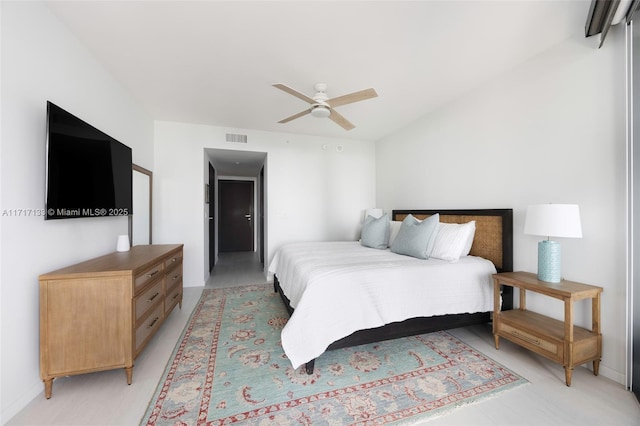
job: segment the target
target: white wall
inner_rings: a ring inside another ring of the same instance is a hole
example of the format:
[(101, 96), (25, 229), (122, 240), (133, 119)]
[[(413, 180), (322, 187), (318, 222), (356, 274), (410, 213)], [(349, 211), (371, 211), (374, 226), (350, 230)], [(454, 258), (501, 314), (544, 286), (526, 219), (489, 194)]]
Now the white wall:
[(117, 236), (128, 232), (127, 218), (94, 218), (45, 221), (42, 215), (29, 215), (14, 212), (18, 209), (40, 209), (44, 208), (46, 100), (51, 101), (133, 148), (133, 161), (148, 169), (153, 169), (153, 123), (129, 96), (90, 55), (41, 2), (1, 2), (2, 75), (0, 167), (1, 197), (0, 283), (1, 301), (1, 407), (0, 423), (4, 423), (44, 389), (39, 374), (39, 318), (38, 275), (84, 260), (114, 251)]
[[(625, 241), (626, 237), (625, 112), (625, 70), (624, 39), (621, 28), (613, 28), (602, 50), (596, 49), (597, 39), (586, 39), (580, 34), (492, 81), (397, 133), (385, 138), (377, 144), (377, 204), (388, 210), (396, 208), (514, 208), (514, 269), (537, 272), (537, 237), (523, 234), (526, 207), (531, 204), (548, 203), (575, 203), (580, 205), (584, 238), (580, 239), (560, 239), (563, 251), (563, 276), (568, 279), (603, 286), (602, 317), (603, 351), (601, 373), (624, 384), (625, 366)], [(562, 302), (528, 294), (528, 308), (559, 318), (563, 315)], [(577, 324), (590, 327), (590, 302), (578, 302), (576, 306)]]
[[(265, 172), (265, 233), (267, 240), (265, 259), (266, 266), (279, 246), (286, 242), (306, 240), (355, 240), (359, 235), (359, 228), (364, 210), (375, 205), (375, 143), (340, 139), (334, 139), (250, 130), (228, 129), (218, 127), (167, 122), (156, 122), (155, 133), (153, 232), (155, 243), (181, 242), (185, 244), (184, 269), (184, 286), (202, 286), (208, 277), (207, 229), (205, 225), (208, 215), (204, 203), (204, 185), (208, 175), (205, 148), (255, 151), (267, 153)], [(248, 144), (225, 142), (226, 133), (248, 134)]]

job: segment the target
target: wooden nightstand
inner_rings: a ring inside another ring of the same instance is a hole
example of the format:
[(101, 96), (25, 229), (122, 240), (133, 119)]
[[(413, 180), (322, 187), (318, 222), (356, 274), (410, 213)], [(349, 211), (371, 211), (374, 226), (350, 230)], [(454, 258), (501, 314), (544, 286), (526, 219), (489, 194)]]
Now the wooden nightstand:
[[(525, 272), (506, 272), (493, 275), (494, 285), (494, 298), (493, 331), (496, 349), (499, 349), (499, 338), (503, 337), (563, 365), (565, 369), (566, 386), (570, 386), (574, 367), (593, 360), (593, 374), (598, 375), (602, 349), (602, 339), (600, 325), (600, 299), (603, 289), (600, 287), (564, 280), (559, 283), (550, 283), (538, 280), (536, 274)], [(564, 301), (564, 322), (526, 310), (526, 290), (552, 297)], [(592, 329), (590, 330), (573, 325), (574, 314), (572, 302), (588, 298), (592, 299)], [(520, 289), (520, 308), (508, 311), (500, 311), (500, 285), (506, 285)]]

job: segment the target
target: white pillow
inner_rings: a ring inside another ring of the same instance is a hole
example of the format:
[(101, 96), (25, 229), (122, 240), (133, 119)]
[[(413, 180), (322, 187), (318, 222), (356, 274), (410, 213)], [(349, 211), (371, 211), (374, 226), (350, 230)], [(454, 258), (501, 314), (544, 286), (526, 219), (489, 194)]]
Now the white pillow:
[(469, 228), (471, 228), (468, 232), (467, 240), (465, 244), (464, 248), (461, 254), (461, 256), (468, 256), (472, 247), (475, 234), (476, 227), (476, 223), (475, 221), (471, 221), (466, 224), (463, 224), (464, 227), (465, 225)]
[(390, 224), (390, 229), (389, 244), (387, 245), (391, 246), (397, 235), (400, 230), (402, 223), (402, 221), (391, 221)]
[(475, 233), (475, 221), (471, 221), (464, 224), (439, 223), (435, 240), (430, 256), (431, 257), (453, 262), (458, 260), (461, 256), (465, 256), (469, 254)]

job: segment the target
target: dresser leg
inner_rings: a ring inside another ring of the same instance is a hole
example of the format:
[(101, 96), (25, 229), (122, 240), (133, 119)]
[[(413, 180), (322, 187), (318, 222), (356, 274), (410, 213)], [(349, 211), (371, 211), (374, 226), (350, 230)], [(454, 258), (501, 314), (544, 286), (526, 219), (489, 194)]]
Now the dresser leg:
[(496, 350), (499, 350), (499, 336), (498, 334), (494, 334), (494, 338), (495, 346)]
[(47, 380), (43, 380), (45, 389), (45, 397), (46, 399), (50, 399), (52, 395), (52, 389), (53, 379), (45, 379)]
[(598, 359), (593, 361), (593, 372), (595, 376), (597, 376), (599, 375), (599, 371), (600, 359)]
[(569, 388), (571, 385), (572, 375), (573, 369), (568, 367), (565, 367), (565, 374), (566, 384)]
[(132, 381), (132, 378), (133, 366), (129, 367), (125, 367), (125, 371), (128, 385), (131, 385)]

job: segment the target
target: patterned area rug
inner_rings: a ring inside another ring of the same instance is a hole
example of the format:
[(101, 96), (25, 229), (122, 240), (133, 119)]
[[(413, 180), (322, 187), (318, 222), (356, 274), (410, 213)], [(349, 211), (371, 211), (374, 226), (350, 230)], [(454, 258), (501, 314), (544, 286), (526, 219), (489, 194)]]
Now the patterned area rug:
[(440, 332), (326, 352), (316, 360), (314, 375), (307, 375), (303, 367), (295, 371), (281, 349), (280, 332), (289, 317), (278, 295), (270, 285), (218, 289), (205, 289), (170, 360), (141, 424), (152, 425), (218, 425), (234, 423), (246, 425), (303, 425), (388, 424), (418, 421), (525, 383), (524, 379), (445, 332)]

